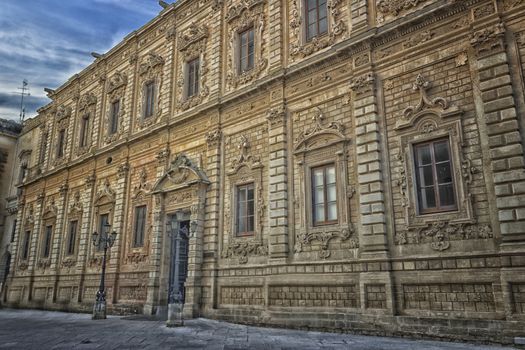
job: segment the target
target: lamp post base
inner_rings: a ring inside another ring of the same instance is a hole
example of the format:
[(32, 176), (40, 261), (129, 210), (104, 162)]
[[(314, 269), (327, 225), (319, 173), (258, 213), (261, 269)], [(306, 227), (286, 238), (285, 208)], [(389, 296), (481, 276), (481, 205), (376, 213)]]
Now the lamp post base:
[(171, 303), (169, 304), (168, 305), (168, 315), (167, 324), (166, 322), (167, 327), (180, 327), (184, 325), (183, 316), (182, 317), (183, 308), (183, 304), (175, 303)]
[(93, 310), (92, 319), (95, 320), (102, 319), (106, 319), (106, 301), (104, 300), (97, 300), (94, 305)]

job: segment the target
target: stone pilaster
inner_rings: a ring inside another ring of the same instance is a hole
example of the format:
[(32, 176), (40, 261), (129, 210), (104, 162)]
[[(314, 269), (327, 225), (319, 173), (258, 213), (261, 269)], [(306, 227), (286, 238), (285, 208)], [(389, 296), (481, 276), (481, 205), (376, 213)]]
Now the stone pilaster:
[(479, 92), (483, 106), (481, 123), (485, 125), (488, 140), (487, 151), (492, 173), (495, 190), (497, 212), (502, 239), (501, 248), (505, 250), (521, 250), (525, 248), (525, 172), (524, 155), (519, 123), (516, 107), (516, 101), (514, 96), (508, 56), (505, 44), (505, 29), (503, 23), (497, 23), (490, 26), (485, 25), (472, 35), (471, 42), (477, 58), (473, 65), (479, 76)]
[[(204, 226), (204, 250), (203, 273), (208, 274), (210, 284), (205, 288), (209, 288), (208, 300), (202, 300), (205, 307), (217, 307), (217, 287), (216, 285), (219, 250), (218, 240), (219, 234), (220, 202), (220, 184), (221, 148), (222, 133), (218, 125), (215, 129), (209, 132), (206, 136), (207, 146), (207, 163), (206, 173), (210, 182), (206, 195), (205, 219)], [(210, 124), (216, 121), (210, 119)]]
[(92, 243), (92, 233), (93, 231), (91, 225), (94, 206), (92, 205), (95, 192), (95, 185), (96, 177), (94, 172), (84, 179), (84, 191), (82, 192), (81, 203), (83, 209), (82, 213), (80, 233), (79, 241), (78, 260), (81, 263), (76, 265), (81, 275), (79, 286), (78, 302), (82, 301), (84, 279), (86, 272), (88, 262), (90, 247)]
[(53, 286), (53, 304), (56, 300), (58, 291), (58, 284), (62, 249), (64, 238), (67, 238), (68, 234), (64, 227), (67, 226), (64, 222), (67, 202), (68, 186), (67, 182), (59, 187), (59, 203), (56, 218), (54, 232), (51, 255), (50, 271), (54, 274)]
[(270, 39), (267, 45), (269, 46), (269, 67), (271, 71), (282, 69), (283, 61), (283, 53), (282, 49), (283, 45), (283, 24), (286, 22), (283, 22), (282, 9), (282, 1), (278, 0), (269, 1), (269, 13), (268, 30)]
[(352, 0), (351, 5), (351, 23), (352, 33), (354, 34), (361, 31), (368, 29), (368, 0)]
[(267, 113), (267, 117), (269, 124), (269, 177), (268, 181), (269, 199), (269, 252), (270, 260), (277, 263), (284, 263), (288, 255), (288, 187), (287, 164), (287, 128), (286, 118), (287, 114), (285, 104), (272, 108)]
[(375, 81), (372, 73), (368, 73), (352, 80), (351, 87), (354, 93), (353, 104), (353, 112), (356, 128), (356, 147), (357, 155), (360, 214), (360, 223), (359, 227), (361, 251), (362, 255), (372, 254), (376, 257), (382, 256), (386, 257), (388, 248), (387, 239), (385, 209), (385, 203), (381, 162), (380, 118), (378, 112), (377, 98), (374, 87)]
[(17, 264), (21, 241), (25, 235), (23, 235), (24, 219), (23, 221), (25, 210), (25, 201), (22, 197), (17, 200), (19, 201), (17, 210), (16, 219), (16, 224), (14, 240), (11, 244), (12, 245), (10, 249), (11, 255), (11, 260), (10, 265), (11, 267), (10, 272), (8, 277), (13, 277), (19, 265)]

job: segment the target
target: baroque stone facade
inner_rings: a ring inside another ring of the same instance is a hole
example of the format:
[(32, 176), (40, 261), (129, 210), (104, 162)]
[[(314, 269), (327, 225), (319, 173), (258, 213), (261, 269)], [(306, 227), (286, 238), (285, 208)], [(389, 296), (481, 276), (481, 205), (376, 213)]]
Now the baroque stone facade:
[(110, 252), (107, 283), (109, 311), (157, 314), (166, 310), (171, 267), (170, 237), (166, 224), (173, 218), (184, 218), (197, 224), (189, 236), (184, 316), (201, 316), (254, 324), (447, 337), (509, 343), (525, 329), (525, 198), (524, 117), (525, 1), (509, 0), (328, 0), (313, 24), (305, 15), (309, 5), (304, 0), (179, 0), (56, 90), (49, 91), (52, 102), (39, 110), (39, 115), (26, 123), (19, 141), (27, 155), (28, 173), (21, 182), (10, 272), (2, 301), (11, 306), (75, 310), (91, 310), (101, 267), (101, 253), (91, 245), (91, 232), (98, 230), (103, 216), (119, 234)]

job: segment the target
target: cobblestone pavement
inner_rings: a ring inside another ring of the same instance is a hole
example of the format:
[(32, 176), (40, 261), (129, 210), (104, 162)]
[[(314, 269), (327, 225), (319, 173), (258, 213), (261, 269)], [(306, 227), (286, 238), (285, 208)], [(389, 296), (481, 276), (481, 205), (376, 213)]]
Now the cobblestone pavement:
[(252, 327), (204, 319), (188, 320), (185, 327), (177, 328), (167, 328), (162, 321), (154, 321), (138, 318), (134, 319), (110, 316), (107, 320), (91, 321), (90, 315), (28, 310), (18, 310), (2, 309), (0, 313), (0, 349), (113, 349), (218, 349), (225, 350), (242, 349), (257, 350), (261, 349), (270, 350), (309, 350), (328, 349), (365, 350), (492, 350), (513, 349), (508, 347), (478, 345), (381, 337), (347, 335), (326, 333)]

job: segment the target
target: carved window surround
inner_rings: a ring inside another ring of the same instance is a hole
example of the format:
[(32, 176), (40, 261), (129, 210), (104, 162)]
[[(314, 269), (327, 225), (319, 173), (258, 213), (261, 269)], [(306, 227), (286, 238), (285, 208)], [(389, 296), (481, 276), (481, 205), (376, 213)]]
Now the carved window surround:
[[(67, 162), (68, 158), (66, 155), (68, 136), (67, 130), (69, 125), (70, 115), (71, 117), (72, 112), (70, 107), (59, 106), (55, 114), (55, 136), (53, 139), (53, 145), (51, 148), (50, 152), (52, 152), (54, 160), (53, 162), (53, 166), (59, 166)], [(63, 148), (63, 153), (62, 157), (58, 157), (58, 145), (59, 139), (58, 135), (63, 129), (65, 132)]]
[[(165, 62), (164, 58), (152, 51), (150, 51), (143, 57), (138, 69), (138, 104), (136, 114), (136, 123), (138, 129), (143, 129), (156, 123), (162, 115), (161, 100), (161, 92), (163, 81), (163, 69)], [(155, 106), (153, 115), (144, 119), (145, 106), (146, 104), (146, 84), (153, 82), (155, 95), (154, 96)], [(121, 108), (123, 108), (123, 104), (121, 102)]]
[[(266, 0), (244, 0), (240, 3), (231, 5), (227, 10), (226, 19), (228, 26), (229, 40), (228, 59), (228, 69), (226, 81), (229, 87), (234, 88), (247, 83), (259, 77), (262, 72), (267, 68), (267, 60), (264, 56), (265, 39), (264, 41), (265, 19), (264, 11)], [(252, 69), (244, 72), (240, 72), (239, 67), (239, 33), (252, 27), (254, 30), (254, 65)]]
[[(258, 157), (250, 154), (250, 143), (247, 137), (242, 134), (240, 143), (238, 147), (241, 152), (239, 156), (233, 160), (226, 175), (228, 183), (229, 190), (224, 193), (229, 193), (230, 199), (225, 207), (225, 229), (228, 241), (222, 252), (222, 258), (238, 258), (239, 263), (243, 264), (248, 262), (248, 256), (263, 256), (268, 255), (268, 250), (263, 241), (264, 218), (266, 209), (266, 205), (263, 197), (263, 165)], [(254, 183), (254, 199), (256, 210), (255, 209), (254, 228), (253, 235), (245, 236), (237, 236), (236, 232), (237, 212), (236, 208), (237, 200), (237, 186), (250, 183)]]
[[(107, 80), (106, 85), (106, 91), (108, 95), (105, 114), (103, 131), (104, 135), (103, 139), (105, 144), (108, 144), (116, 140), (120, 139), (124, 131), (124, 123), (125, 109), (124, 98), (128, 79), (126, 74), (119, 71), (116, 71), (114, 75)], [(112, 103), (119, 101), (118, 122), (118, 128), (116, 133), (109, 134), (111, 122)]]
[[(93, 221), (91, 227), (96, 228), (93, 230), (98, 231), (100, 215), (108, 214), (108, 221), (112, 226), (114, 215), (114, 210), (116, 198), (115, 193), (110, 184), (109, 179), (105, 178), (103, 181), (102, 185), (97, 193), (96, 193), (94, 201), (94, 214), (92, 219)], [(103, 254), (103, 248), (99, 252), (92, 243), (91, 236), (88, 240), (91, 251), (91, 257), (89, 261), (90, 267), (101, 265), (101, 258)], [(108, 249), (108, 254), (111, 254), (111, 249)]]
[[(37, 269), (45, 270), (50, 267), (53, 254), (53, 242), (56, 232), (56, 225), (58, 209), (55, 203), (54, 198), (49, 198), (47, 205), (45, 207), (39, 232), (40, 232), (37, 246), (36, 255), (38, 258), (36, 265)], [(52, 226), (52, 231), (50, 240), (49, 245), (49, 255), (46, 257), (43, 256), (43, 247), (45, 243), (46, 235), (46, 229), (48, 226)]]
[[(32, 234), (34, 230), (34, 225), (35, 221), (34, 214), (33, 204), (29, 204), (26, 208), (25, 217), (21, 226), (22, 227), (18, 235), (19, 248), (18, 249), (19, 253), (18, 254), (18, 270), (26, 270), (28, 267), (28, 263), (30, 255), (31, 247)], [(28, 249), (29, 253), (26, 259), (23, 258), (23, 253), (24, 249), (25, 239), (26, 232), (30, 232), (29, 237)]]
[[(177, 81), (177, 93), (180, 97), (178, 106), (179, 110), (186, 110), (202, 103), (209, 94), (209, 89), (206, 83), (207, 81), (208, 66), (206, 56), (206, 49), (207, 39), (209, 35), (207, 26), (200, 26), (195, 23), (191, 23), (188, 29), (181, 34), (178, 39), (178, 47), (181, 57), (181, 66), (179, 66), (179, 75)], [(190, 97), (186, 96), (187, 63), (199, 57), (200, 68), (199, 69), (200, 74), (199, 89), (197, 94)]]
[[(325, 117), (321, 109), (317, 108), (313, 114), (313, 124), (297, 136), (294, 145), (294, 154), (300, 179), (299, 184), (300, 188), (298, 192), (300, 198), (296, 201), (299, 211), (299, 228), (296, 235), (295, 253), (302, 253), (304, 246), (312, 245), (313, 242), (320, 243), (321, 249), (318, 253), (320, 258), (325, 259), (331, 255), (329, 243), (333, 238), (338, 238), (342, 241), (349, 241), (352, 248), (358, 248), (357, 238), (353, 235), (354, 229), (350, 219), (350, 210), (349, 199), (353, 196), (354, 190), (348, 182), (348, 148), (349, 140), (344, 134), (344, 126), (338, 122), (325, 122)], [(338, 223), (329, 225), (314, 226), (313, 222), (312, 193), (311, 172), (313, 168), (333, 163), (336, 170), (336, 182), (338, 203), (337, 207), (338, 213)]]
[(331, 0), (327, 1), (328, 19), (328, 33), (315, 37), (309, 41), (306, 40), (306, 32), (304, 16), (305, 16), (304, 3), (305, 0), (291, 0), (291, 16), (290, 25), (292, 37), (290, 47), (290, 53), (292, 60), (298, 57), (305, 57), (334, 44), (339, 37), (342, 37), (347, 30), (347, 26), (342, 18), (342, 12), (343, 0)]
[[(128, 211), (128, 221), (129, 225), (125, 255), (126, 257), (125, 264), (133, 264), (136, 269), (139, 264), (147, 262), (150, 245), (150, 240), (152, 228), (152, 221), (150, 216), (152, 205), (151, 184), (147, 182), (147, 173), (144, 167), (139, 172), (139, 182), (134, 186), (131, 198), (131, 210)], [(146, 206), (145, 228), (143, 245), (139, 247), (133, 247), (135, 230), (135, 209), (140, 206)]]
[[(62, 254), (61, 263), (61, 267), (69, 269), (72, 267), (76, 266), (78, 253), (79, 253), (79, 245), (82, 225), (82, 221), (83, 207), (81, 201), (81, 196), (79, 191), (76, 191), (73, 197), (73, 202), (70, 206), (68, 211), (66, 225), (65, 229), (63, 230), (64, 234), (64, 238), (62, 243), (61, 256)], [(74, 255), (67, 255), (67, 250), (69, 241), (70, 229), (70, 225), (72, 221), (77, 221), (77, 229), (74, 246)]]
[[(395, 128), (401, 149), (398, 158), (400, 165), (397, 169), (399, 176), (396, 184), (402, 197), (402, 204), (404, 211), (406, 229), (396, 232), (395, 240), (397, 245), (410, 244), (430, 243), (432, 249), (442, 251), (450, 246), (448, 240), (455, 240), (477, 238), (487, 238), (492, 235), (491, 228), (477, 225), (473, 210), (472, 195), (469, 187), (472, 180), (472, 176), (477, 170), (471, 165), (471, 160), (463, 155), (463, 132), (461, 124), (462, 111), (455, 106), (449, 106), (448, 101), (440, 97), (430, 98), (427, 92), (432, 84), (419, 74), (413, 86), (413, 90), (418, 91), (421, 99), (417, 105), (406, 108), (396, 124)], [(457, 210), (437, 213), (419, 214), (415, 174), (414, 144), (445, 137), (449, 140), (454, 181), (457, 199)], [(465, 230), (484, 232), (477, 235), (464, 234)]]
[(407, 14), (408, 12), (412, 12), (422, 4), (431, 1), (427, 0), (379, 0), (376, 4), (377, 18), (377, 22), (382, 24), (383, 22), (394, 20), (403, 15)]
[[(88, 93), (80, 97), (78, 105), (77, 120), (78, 126), (76, 131), (75, 152), (76, 156), (80, 156), (86, 154), (91, 150), (92, 146), (92, 137), (93, 123), (95, 119), (96, 111), (96, 107), (97, 101), (96, 96), (92, 93)], [(80, 140), (82, 126), (81, 128), (82, 119), (85, 115), (89, 115), (89, 119), (87, 131), (87, 140), (84, 146), (81, 147), (79, 142)]]

